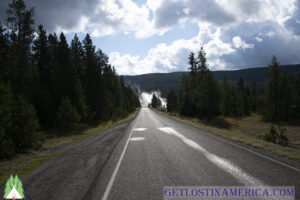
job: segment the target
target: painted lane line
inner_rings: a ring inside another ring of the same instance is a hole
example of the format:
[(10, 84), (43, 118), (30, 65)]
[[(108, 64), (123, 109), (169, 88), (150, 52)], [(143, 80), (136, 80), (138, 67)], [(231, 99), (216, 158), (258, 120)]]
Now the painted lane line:
[(135, 128), (134, 131), (146, 131), (148, 129), (146, 128)]
[(145, 140), (145, 137), (133, 137), (129, 140), (132, 141), (140, 141)]
[(136, 125), (139, 118), (139, 116), (138, 115), (135, 123), (130, 133), (123, 150), (116, 166), (109, 182), (105, 190), (105, 192), (102, 198), (102, 200), (107, 200), (108, 197), (113, 185), (117, 174), (119, 169), (124, 156), (129, 143), (129, 141), (132, 135), (134, 128)]
[(204, 148), (192, 140), (187, 138), (186, 137), (175, 130), (169, 127), (163, 127), (158, 129), (168, 134), (176, 136), (189, 146), (199, 151), (204, 154), (204, 155), (208, 160), (216, 165), (220, 168), (232, 175), (235, 178), (240, 182), (246, 185), (256, 186), (261, 185), (265, 185), (264, 183), (248, 174), (240, 168), (229, 161), (214, 154), (209, 152)]

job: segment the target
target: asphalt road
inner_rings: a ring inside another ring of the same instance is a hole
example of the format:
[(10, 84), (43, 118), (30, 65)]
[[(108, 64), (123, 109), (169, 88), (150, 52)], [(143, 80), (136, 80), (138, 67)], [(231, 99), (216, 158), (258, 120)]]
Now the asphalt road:
[(274, 186), (296, 186), (296, 195), (300, 185), (300, 171), (297, 165), (288, 164), (281, 160), (236, 143), (226, 140), (157, 113), (147, 108), (142, 108), (135, 120), (123, 123), (92, 138), (79, 144), (64, 149), (64, 154), (40, 167), (25, 179), (24, 189), (28, 199), (81, 199), (124, 200), (163, 199), (163, 186), (261, 186), (265, 185)]

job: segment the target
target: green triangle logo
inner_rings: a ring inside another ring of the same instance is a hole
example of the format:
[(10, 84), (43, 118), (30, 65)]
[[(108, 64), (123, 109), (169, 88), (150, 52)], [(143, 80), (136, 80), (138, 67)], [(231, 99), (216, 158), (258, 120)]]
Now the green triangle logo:
[(5, 185), (4, 195), (4, 199), (23, 199), (25, 198), (24, 193), (23, 186), (21, 181), (18, 177), (17, 174), (14, 178), (12, 174), (9, 179), (7, 181)]

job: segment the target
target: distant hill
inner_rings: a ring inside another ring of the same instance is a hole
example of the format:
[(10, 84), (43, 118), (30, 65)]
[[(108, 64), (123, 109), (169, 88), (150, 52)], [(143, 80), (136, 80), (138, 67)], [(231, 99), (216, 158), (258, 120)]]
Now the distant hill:
[[(188, 74), (188, 72), (173, 72), (171, 73), (155, 73), (139, 75), (131, 76), (123, 76), (126, 84), (139, 86), (140, 90), (149, 92), (155, 90), (160, 90), (164, 98), (170, 90), (174, 90), (175, 91), (179, 91), (181, 87), (181, 80), (183, 74)], [(225, 71), (213, 71), (215, 77), (219, 82), (226, 76), (230, 83), (235, 84), (241, 77), (247, 83), (254, 81), (259, 85), (263, 85), (265, 79), (264, 77), (264, 73), (268, 67), (260, 67), (258, 68), (253, 68), (237, 70)], [(286, 74), (290, 74), (292, 75), (300, 71), (300, 64), (295, 65), (286, 65), (280, 66), (281, 71)]]

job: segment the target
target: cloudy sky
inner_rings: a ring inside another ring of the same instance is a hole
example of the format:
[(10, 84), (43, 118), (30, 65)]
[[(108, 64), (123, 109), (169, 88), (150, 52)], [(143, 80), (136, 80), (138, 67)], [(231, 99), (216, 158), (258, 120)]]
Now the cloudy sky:
[[(24, 0), (29, 7), (35, 7), (35, 18), (37, 24), (43, 24), (49, 32), (65, 32), (70, 41), (76, 32), (82, 40), (87, 32), (91, 34), (96, 47), (105, 51), (110, 56), (110, 63), (114, 65), (119, 74), (139, 74), (156, 72), (187, 71), (188, 55), (191, 51), (197, 52), (202, 45), (206, 51), (210, 70), (225, 70), (264, 66), (268, 64), (273, 54), (277, 55), (281, 64), (293, 64), (300, 63), (300, 0), (294, 0)], [(5, 17), (4, 13), (7, 7), (8, 0), (1, 0), (0, 5), (2, 22)]]

